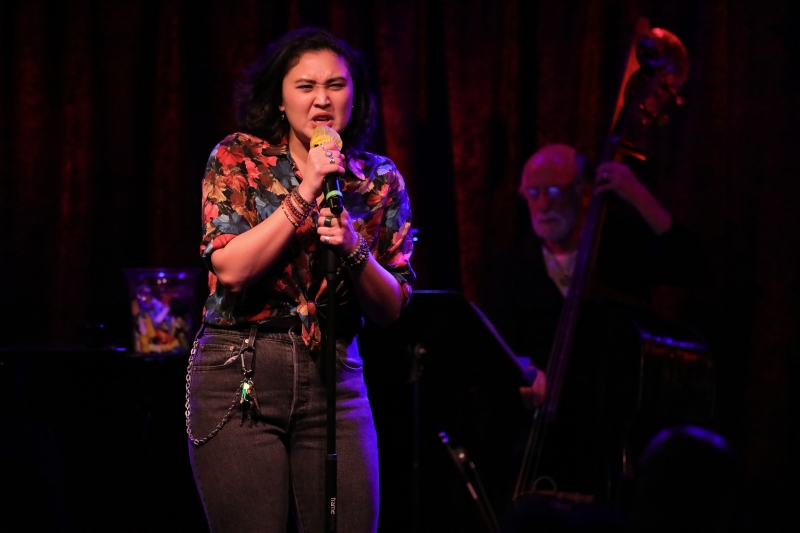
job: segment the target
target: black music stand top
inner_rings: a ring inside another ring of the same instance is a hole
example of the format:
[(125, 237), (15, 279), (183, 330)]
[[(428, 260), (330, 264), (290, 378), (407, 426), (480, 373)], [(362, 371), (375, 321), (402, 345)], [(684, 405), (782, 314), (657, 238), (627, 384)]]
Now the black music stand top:
[(427, 372), (443, 372), (442, 378), (448, 374), (454, 379), (465, 380), (463, 384), (483, 384), (516, 390), (527, 383), (523, 376), (527, 364), (515, 355), (490, 321), (478, 307), (456, 291), (435, 290), (415, 291), (409, 305), (395, 326), (396, 332), (406, 344), (422, 344), (427, 354), (424, 364)]

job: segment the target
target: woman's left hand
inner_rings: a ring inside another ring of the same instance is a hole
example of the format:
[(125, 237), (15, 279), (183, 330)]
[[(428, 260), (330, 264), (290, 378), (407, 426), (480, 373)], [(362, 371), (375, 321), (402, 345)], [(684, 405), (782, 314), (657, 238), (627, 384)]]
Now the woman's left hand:
[(661, 235), (669, 231), (673, 224), (673, 219), (671, 215), (638, 179), (627, 165), (617, 162), (605, 162), (598, 167), (594, 190), (594, 194), (601, 194), (610, 190), (636, 208), (647, 223), (657, 235)]
[(630, 203), (633, 203), (644, 194), (644, 187), (627, 165), (616, 162), (605, 162), (598, 167), (595, 182), (595, 194), (600, 194), (608, 191), (612, 191), (622, 198)]
[(320, 237), (320, 241), (333, 247), (339, 256), (346, 256), (356, 250), (359, 244), (359, 235), (352, 226), (351, 220), (347, 211), (343, 210), (338, 216), (332, 214), (330, 208), (320, 208), (317, 231)]

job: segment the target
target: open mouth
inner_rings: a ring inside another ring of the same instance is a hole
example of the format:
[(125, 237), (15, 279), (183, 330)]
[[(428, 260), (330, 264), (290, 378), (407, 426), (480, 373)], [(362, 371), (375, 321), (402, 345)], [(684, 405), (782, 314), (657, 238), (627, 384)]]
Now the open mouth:
[(322, 125), (326, 125), (331, 126), (333, 119), (333, 115), (327, 114), (319, 114), (312, 117), (312, 123), (317, 126)]

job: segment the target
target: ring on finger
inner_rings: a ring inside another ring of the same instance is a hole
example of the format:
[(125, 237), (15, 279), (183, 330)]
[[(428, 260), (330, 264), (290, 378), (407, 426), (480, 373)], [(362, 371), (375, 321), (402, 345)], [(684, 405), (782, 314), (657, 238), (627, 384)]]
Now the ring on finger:
[(326, 235), (323, 240), (325, 244), (328, 244), (330, 241), (331, 237), (330, 235)]
[(326, 149), (325, 154), (327, 157), (331, 157), (332, 155), (332, 154), (331, 150), (327, 150)]
[(329, 160), (330, 164), (335, 164), (335, 159), (332, 157), (331, 156)]
[(332, 223), (333, 217), (329, 216), (326, 216), (323, 221), (323, 226), (326, 227), (332, 227)]

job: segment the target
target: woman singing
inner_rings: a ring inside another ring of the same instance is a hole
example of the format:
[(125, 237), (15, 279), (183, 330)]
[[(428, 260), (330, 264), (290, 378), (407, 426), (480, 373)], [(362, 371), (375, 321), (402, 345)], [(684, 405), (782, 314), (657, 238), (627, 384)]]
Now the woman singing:
[[(409, 201), (402, 177), (390, 159), (360, 150), (373, 129), (376, 111), (361, 59), (347, 44), (323, 30), (306, 28), (288, 33), (272, 45), (246, 70), (237, 92), (239, 132), (226, 137), (212, 151), (203, 181), (203, 234), (201, 254), (209, 270), (209, 290), (202, 324), (188, 365), (186, 414), (190, 453), (195, 479), (213, 532), (285, 531), (288, 523), (306, 533), (323, 532), (325, 512), (326, 397), (320, 347), (327, 314), (326, 285), (321, 242), (331, 246), (339, 259), (336, 294), (336, 369), (338, 481), (337, 498), (338, 531), (352, 533), (376, 531), (379, 495), (376, 436), (355, 338), (365, 316), (379, 324), (389, 324), (398, 317), (410, 297), (414, 274), (409, 262), (412, 248)], [(344, 210), (337, 216), (323, 203), (322, 190), (326, 174), (341, 174)], [(311, 146), (312, 133), (317, 126), (327, 126), (342, 135), (343, 152), (333, 141)]]

